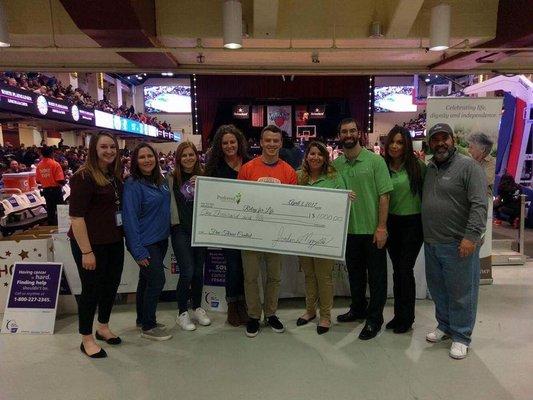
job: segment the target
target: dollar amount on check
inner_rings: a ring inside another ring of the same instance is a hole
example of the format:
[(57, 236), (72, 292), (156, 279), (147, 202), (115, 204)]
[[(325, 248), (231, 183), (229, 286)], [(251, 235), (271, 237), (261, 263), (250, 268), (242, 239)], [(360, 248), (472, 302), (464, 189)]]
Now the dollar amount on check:
[(192, 246), (201, 246), (230, 248), (344, 260), (349, 213), (348, 191), (291, 185), (285, 185), (203, 177), (196, 179), (196, 188), (194, 208)]

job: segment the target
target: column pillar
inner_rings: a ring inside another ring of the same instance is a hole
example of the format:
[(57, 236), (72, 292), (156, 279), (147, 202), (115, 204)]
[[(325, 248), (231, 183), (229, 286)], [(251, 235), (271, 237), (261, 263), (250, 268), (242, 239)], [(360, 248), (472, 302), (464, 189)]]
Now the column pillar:
[(100, 73), (87, 73), (88, 92), (93, 99), (94, 100), (103, 100), (104, 96), (103, 89), (103, 75)]
[(116, 103), (114, 103), (118, 106), (121, 106), (123, 103), (122, 84), (122, 82), (118, 79), (115, 80), (116, 99)]

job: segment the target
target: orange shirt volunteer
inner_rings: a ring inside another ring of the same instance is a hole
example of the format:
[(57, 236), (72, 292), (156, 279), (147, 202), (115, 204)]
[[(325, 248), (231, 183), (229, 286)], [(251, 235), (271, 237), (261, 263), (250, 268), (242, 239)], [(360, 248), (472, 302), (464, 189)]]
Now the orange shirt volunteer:
[(36, 171), (36, 180), (45, 188), (52, 187), (56, 187), (61, 186), (59, 182), (65, 180), (64, 176), (63, 171), (60, 164), (54, 160), (50, 158), (43, 158), (37, 166)]
[(243, 180), (274, 183), (289, 184), (297, 184), (297, 176), (293, 168), (286, 162), (280, 159), (275, 163), (270, 165), (263, 162), (260, 157), (254, 159), (243, 165), (239, 171), (238, 179)]

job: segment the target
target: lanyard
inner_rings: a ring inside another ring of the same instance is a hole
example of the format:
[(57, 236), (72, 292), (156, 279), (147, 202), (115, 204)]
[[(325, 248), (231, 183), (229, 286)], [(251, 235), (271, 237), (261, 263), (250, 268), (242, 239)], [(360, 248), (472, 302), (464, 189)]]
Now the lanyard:
[(113, 188), (115, 197), (115, 205), (117, 206), (117, 210), (120, 210), (120, 198), (117, 184), (114, 175), (109, 181)]

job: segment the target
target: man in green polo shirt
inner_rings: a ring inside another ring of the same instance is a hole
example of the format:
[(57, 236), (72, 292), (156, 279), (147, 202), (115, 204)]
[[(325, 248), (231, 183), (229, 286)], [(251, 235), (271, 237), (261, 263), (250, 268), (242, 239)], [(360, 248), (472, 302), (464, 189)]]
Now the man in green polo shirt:
[[(339, 136), (344, 154), (334, 161), (334, 165), (345, 181), (348, 189), (356, 192), (356, 198), (351, 207), (346, 252), (346, 262), (349, 278), (352, 301), (348, 312), (337, 317), (338, 322), (348, 322), (366, 318), (366, 324), (358, 337), (364, 341), (376, 336), (383, 323), (383, 311), (387, 295), (387, 269), (385, 245), (387, 238), (387, 219), (389, 204), (389, 193), (393, 188), (387, 167), (382, 157), (367, 150), (359, 144), (360, 136), (355, 120), (349, 118), (341, 121), (339, 125)], [(366, 292), (367, 280), (370, 288), (370, 301), (366, 301)]]

